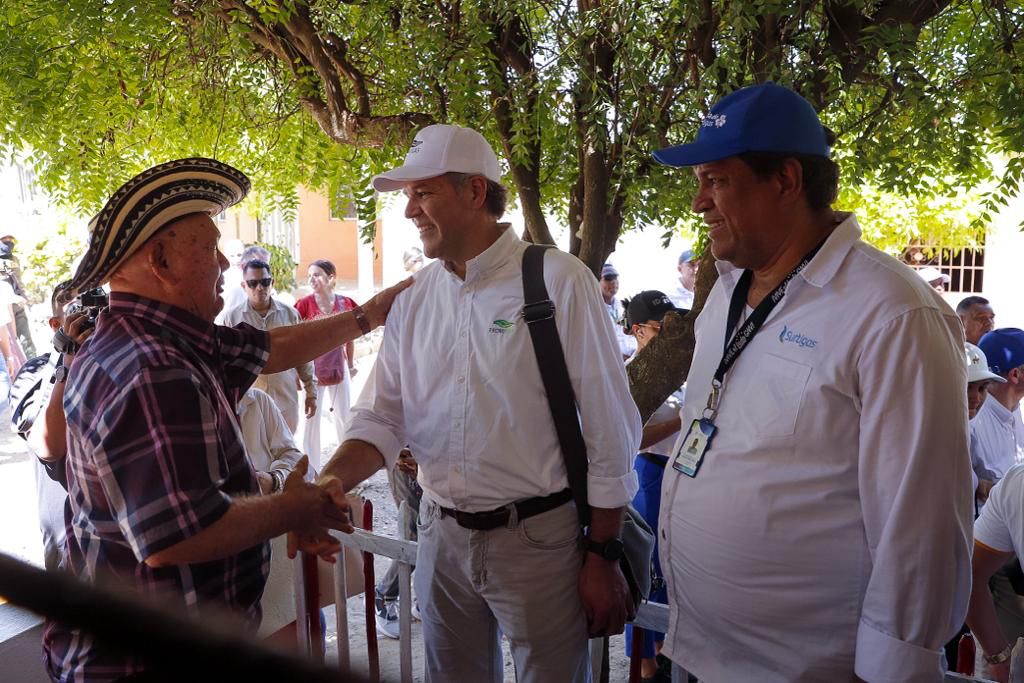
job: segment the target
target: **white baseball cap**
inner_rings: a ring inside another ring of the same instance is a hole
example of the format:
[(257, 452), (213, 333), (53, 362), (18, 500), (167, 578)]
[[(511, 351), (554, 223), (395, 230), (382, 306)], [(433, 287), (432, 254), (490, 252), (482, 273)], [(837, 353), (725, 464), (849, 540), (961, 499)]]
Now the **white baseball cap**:
[(402, 166), (376, 176), (372, 180), (373, 188), (380, 192), (398, 191), (408, 182), (432, 178), (451, 172), (481, 175), (495, 182), (500, 182), (501, 172), (497, 158), (492, 148), (482, 135), (474, 130), (454, 125), (438, 124), (425, 127), (417, 133)]
[(918, 275), (926, 282), (930, 283), (941, 279), (943, 283), (948, 284), (952, 281), (948, 274), (942, 273), (939, 269), (932, 267), (926, 267), (917, 270)]
[(986, 356), (982, 349), (975, 345), (970, 343), (965, 343), (966, 359), (968, 375), (967, 379), (968, 383), (987, 380), (992, 380), (998, 383), (1006, 383), (1006, 379), (990, 371), (990, 367)]

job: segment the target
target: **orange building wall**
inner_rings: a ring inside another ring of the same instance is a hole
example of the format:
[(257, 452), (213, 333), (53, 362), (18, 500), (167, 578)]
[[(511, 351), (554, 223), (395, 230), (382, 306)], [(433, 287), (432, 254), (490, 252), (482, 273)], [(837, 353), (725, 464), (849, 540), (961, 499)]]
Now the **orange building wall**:
[(338, 286), (354, 288), (358, 280), (357, 225), (355, 220), (331, 220), (327, 196), (301, 187), (298, 213), (299, 237), (299, 261), (297, 277), (300, 282), (305, 281), (307, 270), (311, 262), (321, 258), (333, 262), (337, 269)]

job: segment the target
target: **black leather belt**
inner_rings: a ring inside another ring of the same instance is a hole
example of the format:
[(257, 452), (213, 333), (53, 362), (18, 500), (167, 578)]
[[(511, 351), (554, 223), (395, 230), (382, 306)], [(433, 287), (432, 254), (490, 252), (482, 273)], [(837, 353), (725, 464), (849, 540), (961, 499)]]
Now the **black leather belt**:
[(473, 530), (489, 530), (505, 526), (508, 522), (511, 512), (510, 508), (514, 505), (516, 511), (517, 519), (522, 520), (554, 509), (572, 500), (572, 494), (569, 488), (547, 496), (531, 498), (490, 511), (472, 513), (439, 506), (442, 516), (452, 517), (462, 527)]

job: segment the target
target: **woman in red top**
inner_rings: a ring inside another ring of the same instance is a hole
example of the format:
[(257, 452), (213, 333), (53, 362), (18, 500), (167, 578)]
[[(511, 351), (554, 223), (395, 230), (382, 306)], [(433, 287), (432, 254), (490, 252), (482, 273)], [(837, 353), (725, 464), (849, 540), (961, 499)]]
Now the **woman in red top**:
[[(351, 377), (357, 373), (353, 363), (354, 343), (348, 342), (314, 360), (314, 371), (317, 381), (317, 414), (306, 421), (304, 433), (303, 448), (314, 468), (320, 469), (320, 431), (321, 415), (331, 414), (340, 442), (344, 437), (344, 425), (349, 413)], [(358, 304), (350, 298), (334, 293), (336, 270), (334, 264), (326, 260), (316, 260), (308, 267), (308, 281), (313, 293), (298, 300), (295, 305), (304, 321), (351, 310)], [(330, 396), (330, 405), (324, 402), (325, 395)]]

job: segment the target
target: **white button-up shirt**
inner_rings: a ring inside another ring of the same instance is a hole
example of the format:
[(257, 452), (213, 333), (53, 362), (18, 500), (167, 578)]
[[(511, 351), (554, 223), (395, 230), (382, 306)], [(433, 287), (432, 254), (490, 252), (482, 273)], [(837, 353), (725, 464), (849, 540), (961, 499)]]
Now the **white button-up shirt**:
[(1024, 425), (1019, 404), (1011, 411), (1004, 406), (990, 393), (971, 423), (973, 465), (978, 477), (995, 482), (1000, 480), (1013, 465), (1024, 462)]
[[(442, 505), (470, 512), (487, 511), (518, 500), (559, 492), (568, 486), (564, 463), (527, 326), (520, 315), (523, 304), (522, 256), (527, 246), (508, 228), (498, 240), (478, 257), (467, 262), (465, 280), (460, 279), (437, 260), (415, 274), (416, 284), (398, 296), (388, 316), (382, 347), (361, 396), (353, 408), (345, 438), (367, 441), (378, 448), (390, 469), (407, 442), (419, 465), (419, 481), (425, 491)], [(639, 413), (629, 397), (626, 374), (594, 275), (573, 256), (552, 249), (545, 257), (545, 277), (576, 398), (589, 458), (588, 493), (590, 505), (612, 509), (628, 503), (638, 488), (631, 462), (641, 439)]]
[[(313, 368), (313, 362), (300, 364), (294, 369), (259, 376), (253, 385), (270, 395), (281, 412), (297, 418), (298, 406), (296, 379), (300, 381), (307, 397), (316, 395), (316, 384)], [(224, 324), (231, 327), (243, 322), (261, 330), (268, 330), (279, 327), (297, 324), (303, 322), (297, 310), (272, 298), (267, 312), (261, 313), (255, 310), (246, 297), (241, 304), (225, 313)]]
[[(806, 269), (789, 283), (788, 291), (726, 376), (716, 423), (718, 430), (695, 479), (666, 467), (659, 530), (671, 606), (665, 654), (708, 682), (852, 681), (854, 672), (866, 681), (941, 681), (943, 665), (942, 647), (963, 624), (970, 588), (971, 491), (963, 336), (957, 316), (906, 266), (860, 241), (854, 216), (847, 214)], [(696, 324), (696, 349), (687, 384), (683, 431), (703, 412), (723, 349), (729, 300), (742, 271), (719, 262), (719, 277)]]

